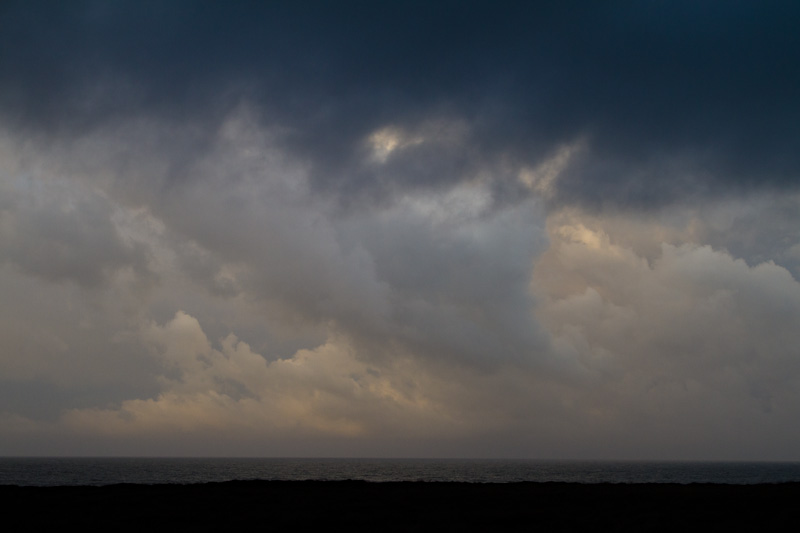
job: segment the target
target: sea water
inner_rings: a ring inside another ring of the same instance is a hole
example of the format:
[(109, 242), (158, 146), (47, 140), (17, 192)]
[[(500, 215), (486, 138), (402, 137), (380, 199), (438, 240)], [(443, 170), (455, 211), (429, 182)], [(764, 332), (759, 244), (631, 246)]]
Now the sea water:
[(614, 483), (710, 483), (743, 484), (800, 482), (800, 463), (750, 462), (662, 462), (640, 461), (555, 461), (533, 460), (417, 459), (321, 459), (299, 458), (0, 458), (0, 485), (41, 486), (92, 485), (98, 486), (121, 483), (154, 484), (183, 484), (245, 480), (362, 480), (376, 482), (408, 481), (485, 483), (536, 482)]

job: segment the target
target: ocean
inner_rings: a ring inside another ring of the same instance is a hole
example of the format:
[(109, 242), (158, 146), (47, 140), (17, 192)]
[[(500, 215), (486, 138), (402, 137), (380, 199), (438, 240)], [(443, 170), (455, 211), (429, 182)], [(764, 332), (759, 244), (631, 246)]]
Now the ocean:
[(30, 458), (8, 457), (0, 459), (0, 485), (37, 486), (99, 486), (123, 483), (148, 484), (190, 484), (239, 480), (362, 480), (376, 482), (411, 481), (490, 483), (535, 482), (611, 483), (702, 483), (747, 484), (800, 482), (800, 463), (756, 462), (686, 462), (608, 461), (491, 460), (477, 459), (340, 459), (280, 458)]

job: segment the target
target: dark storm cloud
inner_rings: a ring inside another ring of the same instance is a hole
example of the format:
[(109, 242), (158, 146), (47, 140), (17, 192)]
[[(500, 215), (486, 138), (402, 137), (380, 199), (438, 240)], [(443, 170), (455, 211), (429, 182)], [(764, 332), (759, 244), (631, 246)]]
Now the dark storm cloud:
[[(800, 8), (792, 2), (560, 2), (557, 6), (534, 3), (436, 3), (312, 2), (270, 4), (237, 2), (232, 5), (201, 2), (89, 2), (65, 4), (18, 2), (4, 4), (0, 25), (0, 102), (5, 120), (22, 127), (53, 132), (90, 128), (115, 117), (148, 114), (213, 125), (243, 97), (259, 104), (264, 121), (283, 127), (283, 143), (311, 163), (316, 188), (349, 196), (381, 197), (399, 189), (448, 185), (488, 168), (498, 181), (497, 192), (520, 193), (511, 183), (516, 167), (533, 166), (562, 144), (585, 138), (589, 149), (557, 182), (556, 200), (591, 205), (653, 205), (691, 196), (797, 185), (800, 162), (798, 123), (800, 116), (800, 43), (795, 27)], [(386, 125), (409, 130), (432, 118), (465, 122), (468, 130), (457, 149), (439, 150), (435, 144), (415, 148), (419, 154), (398, 154), (380, 174), (363, 163), (364, 138)], [(407, 164), (411, 161), (437, 161), (431, 165)]]

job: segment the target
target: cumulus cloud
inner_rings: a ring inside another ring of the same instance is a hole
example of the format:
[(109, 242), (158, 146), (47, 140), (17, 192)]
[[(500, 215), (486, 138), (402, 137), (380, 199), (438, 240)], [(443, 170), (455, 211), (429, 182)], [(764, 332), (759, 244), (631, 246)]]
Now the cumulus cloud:
[[(199, 454), (221, 447), (243, 453), (259, 448), (264, 453), (286, 453), (303, 441), (308, 452), (319, 454), (329, 445), (344, 454), (376, 449), (467, 455), (480, 451), (504, 455), (585, 456), (588, 450), (600, 457), (786, 458), (798, 436), (791, 421), (797, 417), (798, 340), (792, 319), (800, 308), (800, 286), (785, 269), (769, 262), (751, 266), (709, 246), (663, 244), (659, 255), (651, 260), (613, 242), (614, 235), (585, 225), (576, 214), (551, 220), (551, 246), (536, 263), (532, 286), (540, 300), (536, 315), (551, 339), (549, 350), (571, 370), (555, 376), (513, 362), (490, 373), (397, 351), (389, 358), (365, 357), (353, 343), (332, 330), (325, 344), (278, 359), (262, 356), (232, 334), (211, 343), (197, 320), (181, 311), (163, 325), (149, 322), (137, 334), (158, 366), (158, 393), (150, 398), (128, 399), (113, 408), (72, 408), (56, 423), (62, 432), (94, 436), (113, 449), (123, 450), (133, 442), (151, 449), (152, 441), (178, 443)], [(9, 418), (3, 426), (12, 436), (31, 432), (30, 420)]]
[[(800, 285), (786, 269), (769, 262), (753, 265), (707, 246), (662, 244), (660, 252), (650, 259), (612, 241), (616, 235), (596, 226), (590, 229), (575, 215), (553, 219), (551, 229), (553, 244), (536, 265), (535, 286), (543, 302), (538, 315), (552, 335), (554, 346), (559, 352), (578, 359), (585, 371), (586, 389), (609, 424), (642, 424), (642, 431), (654, 431), (665, 444), (681, 439), (669, 436), (670, 428), (681, 428), (694, 443), (717, 431), (728, 438), (751, 442), (746, 429), (766, 431), (778, 440), (794, 438), (786, 423), (796, 414), (794, 406), (798, 376), (797, 334), (791, 324), (800, 309)], [(715, 442), (726, 453), (737, 446)]]
[(66, 424), (94, 424), (93, 430), (128, 435), (150, 431), (167, 433), (176, 427), (186, 431), (214, 429), (241, 429), (277, 431), (293, 426), (334, 433), (358, 433), (360, 428), (344, 412), (336, 413), (336, 403), (357, 404), (351, 396), (357, 394), (358, 382), (354, 361), (348, 361), (346, 348), (342, 351), (326, 345), (314, 351), (301, 351), (289, 360), (267, 361), (231, 334), (220, 341), (220, 349), (213, 348), (196, 319), (180, 311), (172, 320), (163, 326), (151, 324), (142, 330), (143, 341), (152, 349), (164, 372), (159, 378), (162, 390), (155, 399), (124, 401), (118, 410), (78, 410), (67, 413)]
[[(360, 359), (346, 340), (333, 334), (327, 343), (312, 350), (301, 350), (287, 358), (270, 361), (251, 350), (250, 346), (230, 334), (213, 347), (196, 319), (179, 311), (172, 320), (163, 325), (152, 323), (143, 326), (138, 335), (160, 367), (158, 394), (148, 399), (127, 399), (114, 408), (75, 408), (66, 410), (56, 423), (44, 424), (6, 413), (2, 428), (13, 437), (56, 431), (102, 439), (113, 449), (131, 450), (155, 440), (168, 443), (178, 436), (189, 449), (207, 453), (226, 440), (234, 440), (233, 451), (261, 448), (261, 453), (292, 454), (305, 439), (307, 448), (323, 454), (322, 442), (341, 440), (345, 449), (368, 450), (366, 445), (394, 440), (397, 451), (419, 439), (427, 443), (496, 424), (493, 419), (482, 419), (469, 410), (449, 404), (460, 387), (427, 370), (420, 361), (402, 356), (374, 365)], [(188, 444), (194, 438), (200, 443)]]

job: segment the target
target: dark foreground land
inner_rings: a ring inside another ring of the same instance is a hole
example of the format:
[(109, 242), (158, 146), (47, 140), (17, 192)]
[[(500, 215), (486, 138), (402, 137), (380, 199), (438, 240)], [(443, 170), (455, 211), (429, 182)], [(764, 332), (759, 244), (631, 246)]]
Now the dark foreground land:
[(556, 531), (754, 531), (794, 529), (800, 517), (800, 483), (766, 485), (588, 484), (550, 483), (476, 484), (460, 483), (372, 483), (356, 481), (307, 481), (301, 482), (237, 481), (191, 485), (116, 485), (101, 487), (30, 487), (0, 486), (4, 531), (35, 530), (45, 527), (116, 531), (124, 530), (235, 531), (240, 528), (274, 531), (346, 529), (352, 531), (490, 531), (495, 530)]

